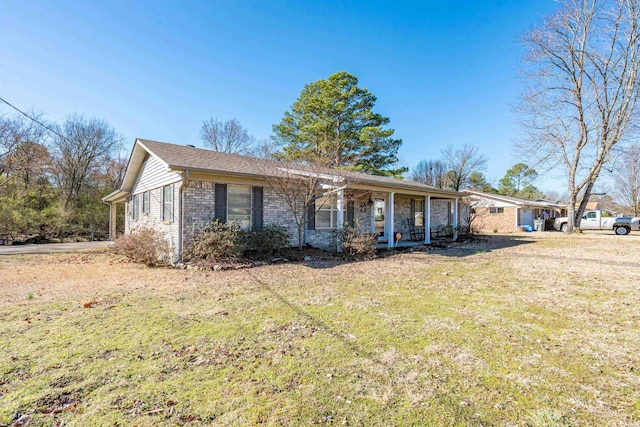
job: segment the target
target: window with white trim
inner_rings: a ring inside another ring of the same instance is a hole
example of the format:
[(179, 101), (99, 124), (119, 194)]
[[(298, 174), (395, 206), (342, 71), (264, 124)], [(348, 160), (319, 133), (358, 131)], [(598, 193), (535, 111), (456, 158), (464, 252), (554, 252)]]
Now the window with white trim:
[(168, 185), (163, 187), (163, 191), (162, 222), (173, 222), (173, 203), (174, 205), (173, 185)]
[(138, 220), (139, 216), (139, 194), (138, 196), (137, 194), (132, 196), (132, 205), (131, 209), (132, 217), (133, 220)]
[(237, 222), (243, 230), (247, 230), (251, 228), (252, 218), (251, 219), (252, 205), (252, 186), (236, 185), (229, 184), (227, 187), (227, 222)]
[(150, 211), (150, 191), (145, 191), (143, 194), (142, 213), (148, 214)]
[(504, 212), (504, 207), (490, 207), (489, 209), (489, 213), (492, 214), (503, 214)]
[[(316, 209), (315, 222), (315, 229), (333, 229), (337, 228), (338, 217), (337, 196), (335, 195), (330, 195), (330, 196), (318, 198), (315, 202)], [(343, 223), (347, 223), (347, 204), (343, 202)]]

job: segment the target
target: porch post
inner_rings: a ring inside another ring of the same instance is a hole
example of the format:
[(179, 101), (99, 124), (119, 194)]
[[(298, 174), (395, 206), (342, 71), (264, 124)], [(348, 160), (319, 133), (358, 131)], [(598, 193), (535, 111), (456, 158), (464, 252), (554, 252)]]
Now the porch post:
[(388, 229), (387, 227), (388, 233), (388, 247), (392, 249), (395, 245), (395, 241), (394, 218), (394, 192), (390, 192), (388, 200), (388, 212), (387, 217)]
[[(337, 209), (337, 219), (336, 226), (337, 230), (343, 230), (344, 210), (344, 191), (345, 190), (341, 189), (337, 191), (337, 201), (336, 205)], [(342, 247), (341, 242), (337, 242), (337, 252), (342, 252)]]
[(431, 222), (431, 208), (430, 206), (431, 196), (425, 196), (424, 229), (425, 237), (424, 244), (431, 244), (430, 236)]
[(344, 215), (344, 191), (345, 190), (341, 189), (337, 191), (337, 221), (336, 226), (338, 230), (342, 229), (343, 227)]
[(117, 208), (112, 201), (109, 204), (109, 240), (111, 241), (115, 240), (116, 236), (116, 226)]
[(453, 226), (454, 230), (453, 235), (453, 240), (456, 241), (458, 237), (458, 230), (457, 230), (459, 222), (459, 200), (460, 199), (456, 198), (454, 204)]

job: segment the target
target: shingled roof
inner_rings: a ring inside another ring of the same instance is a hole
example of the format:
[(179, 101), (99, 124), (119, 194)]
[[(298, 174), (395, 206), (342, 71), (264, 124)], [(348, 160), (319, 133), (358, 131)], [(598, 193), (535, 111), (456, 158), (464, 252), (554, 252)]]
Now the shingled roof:
[[(185, 145), (180, 145), (143, 139), (137, 139), (126, 172), (122, 188), (105, 199), (113, 199), (116, 193), (123, 194), (130, 191), (143, 160), (147, 153), (156, 157), (168, 165), (170, 170), (188, 170), (194, 172), (212, 173), (222, 175), (230, 175), (262, 178), (269, 174), (278, 175), (278, 171), (283, 171), (285, 166), (289, 172), (294, 171), (302, 173), (315, 173), (319, 170), (304, 165), (280, 162), (235, 154), (224, 153)], [(331, 177), (355, 183), (420, 191), (448, 197), (462, 197), (461, 193), (437, 188), (417, 182), (336, 169), (322, 169), (321, 173)]]

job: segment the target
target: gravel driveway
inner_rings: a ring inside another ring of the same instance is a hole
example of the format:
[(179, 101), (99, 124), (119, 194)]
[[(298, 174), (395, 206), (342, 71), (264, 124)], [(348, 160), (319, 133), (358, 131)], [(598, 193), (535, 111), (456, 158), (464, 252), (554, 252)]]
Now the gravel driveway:
[(58, 252), (71, 252), (75, 251), (96, 249), (108, 247), (111, 243), (110, 241), (95, 241), (93, 242), (59, 243), (39, 244), (14, 245), (8, 246), (0, 246), (0, 256), (5, 255), (28, 254), (42, 254)]

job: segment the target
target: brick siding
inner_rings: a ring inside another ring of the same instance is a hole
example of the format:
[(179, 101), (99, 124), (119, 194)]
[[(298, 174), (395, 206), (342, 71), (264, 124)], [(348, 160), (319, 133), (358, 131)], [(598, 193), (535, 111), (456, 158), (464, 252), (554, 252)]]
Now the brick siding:
[(476, 213), (473, 222), (473, 226), (479, 230), (487, 232), (491, 232), (495, 230), (499, 232), (512, 232), (516, 231), (516, 207), (504, 207), (504, 213), (490, 214), (490, 207), (476, 207), (475, 209)]

